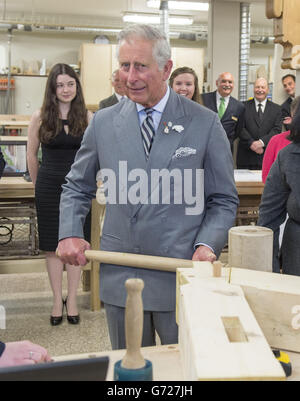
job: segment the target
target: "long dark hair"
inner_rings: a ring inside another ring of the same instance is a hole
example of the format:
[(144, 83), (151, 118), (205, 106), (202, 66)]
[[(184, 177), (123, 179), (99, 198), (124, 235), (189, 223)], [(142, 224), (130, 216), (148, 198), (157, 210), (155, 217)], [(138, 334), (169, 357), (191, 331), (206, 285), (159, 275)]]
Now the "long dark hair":
[(41, 125), (39, 131), (39, 138), (42, 143), (49, 143), (50, 140), (57, 136), (62, 128), (62, 122), (59, 115), (59, 102), (56, 96), (56, 84), (58, 75), (68, 75), (76, 81), (76, 97), (72, 100), (70, 109), (68, 116), (69, 131), (71, 136), (81, 136), (88, 125), (87, 115), (87, 111), (80, 82), (78, 77), (73, 68), (66, 64), (59, 63), (59, 64), (54, 65), (49, 74), (46, 87), (43, 104), (41, 110)]
[(169, 85), (172, 89), (173, 88), (173, 84), (176, 77), (179, 75), (186, 73), (193, 75), (194, 79), (195, 90), (193, 95), (192, 100), (198, 103), (203, 104), (199, 89), (198, 77), (194, 70), (192, 68), (188, 67), (184, 66), (186, 67), (182, 67), (178, 68), (172, 72), (172, 73), (169, 80)]
[(294, 112), (293, 111), (292, 122), (290, 128), (290, 135), (286, 138), (295, 143), (300, 143), (300, 97), (297, 97), (292, 103), (296, 108)]

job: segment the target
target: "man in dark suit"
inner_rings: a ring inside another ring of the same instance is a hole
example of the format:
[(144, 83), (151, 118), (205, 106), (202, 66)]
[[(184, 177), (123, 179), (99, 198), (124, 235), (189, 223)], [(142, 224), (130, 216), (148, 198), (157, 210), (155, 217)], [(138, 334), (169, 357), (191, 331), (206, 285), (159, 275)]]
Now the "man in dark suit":
[(283, 122), (287, 131), (290, 129), (291, 119), (291, 113), (290, 108), (291, 104), (295, 97), (295, 91), (296, 85), (295, 76), (291, 74), (286, 75), (282, 77), (282, 82), (284, 89), (287, 93), (288, 97), (285, 102), (281, 105), (282, 112)]
[(112, 106), (116, 104), (126, 95), (125, 90), (125, 86), (119, 78), (119, 71), (117, 70), (113, 72), (112, 77), (112, 85), (114, 88), (115, 93), (107, 98), (104, 99), (100, 101), (99, 105), (99, 109), (101, 109)]
[(219, 114), (221, 123), (227, 135), (232, 150), (233, 152), (233, 142), (238, 137), (243, 125), (243, 120), (245, 108), (243, 103), (232, 97), (231, 94), (234, 88), (234, 79), (231, 73), (227, 72), (223, 72), (218, 78), (216, 82), (217, 90), (213, 92), (202, 94), (203, 101), (205, 106)]
[(5, 164), (6, 164), (2, 153), (1, 151), (1, 147), (0, 150), (0, 179), (4, 170)]
[(262, 167), (262, 163), (264, 151), (271, 137), (281, 132), (282, 122), (281, 107), (278, 105), (267, 99), (267, 97), (269, 90), (267, 81), (263, 78), (259, 78), (255, 81), (254, 90), (254, 99), (245, 102), (245, 112), (244, 127), (240, 134), (240, 141), (238, 146), (237, 159), (237, 169), (243, 169), (260, 170)]

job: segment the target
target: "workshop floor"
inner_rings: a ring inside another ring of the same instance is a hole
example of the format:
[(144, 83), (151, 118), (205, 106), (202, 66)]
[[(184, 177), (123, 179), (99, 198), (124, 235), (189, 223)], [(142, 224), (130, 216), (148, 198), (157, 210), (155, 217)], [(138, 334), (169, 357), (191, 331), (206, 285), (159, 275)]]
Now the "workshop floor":
[[(41, 345), (48, 349), (50, 355), (55, 356), (103, 351), (111, 349), (107, 328), (105, 313), (103, 309), (97, 312), (91, 312), (90, 307), (90, 293), (79, 290), (78, 295), (78, 305), (81, 318), (80, 324), (75, 326), (69, 324), (65, 316), (62, 324), (56, 327), (52, 327), (49, 322), (52, 306), (52, 294), (49, 284), (47, 273), (22, 273), (20, 274), (0, 274), (0, 312), (4, 313), (1, 306), (5, 308), (6, 321), (5, 330), (0, 324), (0, 340), (4, 342), (28, 340)], [(64, 288), (66, 288), (66, 278), (64, 275)]]

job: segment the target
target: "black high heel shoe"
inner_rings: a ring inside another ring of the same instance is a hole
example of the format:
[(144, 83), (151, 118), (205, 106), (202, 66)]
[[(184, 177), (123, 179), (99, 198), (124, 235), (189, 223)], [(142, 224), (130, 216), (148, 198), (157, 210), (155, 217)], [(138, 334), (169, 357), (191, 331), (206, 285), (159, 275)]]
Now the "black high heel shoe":
[(67, 321), (71, 324), (75, 325), (79, 324), (80, 320), (80, 316), (79, 314), (74, 316), (72, 316), (68, 315), (67, 304), (67, 297), (64, 302), (65, 308), (66, 308), (67, 316)]
[(62, 309), (62, 315), (60, 316), (52, 316), (51, 314), (50, 319), (50, 324), (53, 326), (57, 326), (61, 324), (63, 320), (63, 312), (65, 304), (63, 299), (62, 301), (63, 304)]

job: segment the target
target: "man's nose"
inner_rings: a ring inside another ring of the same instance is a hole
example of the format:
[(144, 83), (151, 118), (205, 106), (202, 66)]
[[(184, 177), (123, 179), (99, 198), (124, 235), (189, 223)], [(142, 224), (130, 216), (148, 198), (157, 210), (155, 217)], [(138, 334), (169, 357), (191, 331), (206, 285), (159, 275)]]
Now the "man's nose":
[(131, 65), (128, 71), (128, 81), (133, 82), (137, 80), (137, 73), (136, 69), (134, 65)]

